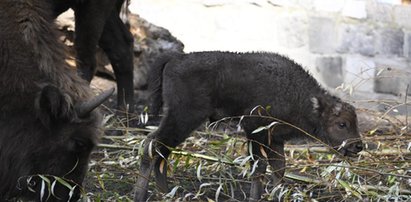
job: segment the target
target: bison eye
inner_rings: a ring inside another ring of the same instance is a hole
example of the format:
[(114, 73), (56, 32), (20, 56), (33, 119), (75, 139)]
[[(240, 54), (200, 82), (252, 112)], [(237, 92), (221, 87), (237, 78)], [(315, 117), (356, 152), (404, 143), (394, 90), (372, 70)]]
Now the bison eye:
[(88, 142), (85, 140), (76, 138), (72, 138), (70, 142), (72, 142), (69, 145), (69, 149), (73, 152), (83, 152), (83, 151), (88, 149), (88, 147), (90, 147)]
[(86, 147), (86, 143), (82, 141), (78, 140), (76, 141), (75, 142), (77, 148), (82, 148)]
[(338, 122), (338, 127), (341, 129), (345, 129), (347, 126), (348, 125), (344, 122), (340, 122), (339, 124)]

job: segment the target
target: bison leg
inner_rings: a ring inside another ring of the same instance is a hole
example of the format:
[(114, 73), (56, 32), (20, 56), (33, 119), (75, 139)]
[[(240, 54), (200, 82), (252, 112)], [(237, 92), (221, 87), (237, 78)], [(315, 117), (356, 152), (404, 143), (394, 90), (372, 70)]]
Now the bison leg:
[[(208, 111), (197, 111), (182, 103), (181, 105), (177, 106), (170, 105), (165, 116), (162, 120), (158, 130), (151, 134), (150, 134), (145, 143), (145, 147), (140, 167), (140, 173), (137, 181), (134, 201), (145, 201), (148, 189), (148, 182), (151, 173), (154, 169), (156, 185), (163, 192), (168, 192), (167, 179), (167, 158), (171, 152), (169, 148), (173, 148), (177, 146), (187, 138), (192, 131), (196, 128), (209, 116)], [(170, 110), (171, 108), (178, 109), (174, 111)]]
[(155, 178), (156, 187), (163, 193), (168, 192), (167, 173), (167, 159), (169, 155), (172, 152), (169, 150), (162, 152), (162, 157), (161, 157), (156, 160), (154, 168)]
[[(254, 139), (250, 139), (248, 144), (251, 144), (251, 151), (249, 151), (250, 155), (253, 155), (253, 160), (250, 161), (251, 165), (252, 169), (253, 168), (255, 163), (257, 163), (256, 168), (253, 174), (252, 175), (252, 179), (251, 184), (249, 201), (258, 201), (261, 197), (263, 190), (263, 182), (267, 166), (267, 163), (263, 157), (264, 156), (261, 152), (261, 149), (266, 146)], [(258, 136), (260, 134), (253, 134)]]
[(283, 177), (284, 173), (285, 160), (284, 155), (284, 143), (283, 139), (287, 134), (288, 130), (280, 125), (276, 125), (271, 131), (264, 130), (257, 133), (252, 133), (255, 129), (261, 126), (265, 126), (271, 123), (273, 121), (259, 118), (247, 118), (249, 119), (244, 119), (242, 124), (246, 133), (248, 138), (251, 145), (251, 151), (248, 151), (254, 156), (254, 161), (250, 161), (253, 163), (258, 159), (258, 166), (255, 171), (253, 175), (250, 193), (249, 201), (257, 201), (260, 199), (263, 192), (263, 182), (265, 175), (267, 164), (267, 160), (270, 165), (274, 171), (273, 179), (274, 185), (278, 185), (281, 181)]
[[(147, 140), (146, 144), (144, 148), (144, 152), (140, 163), (139, 176), (136, 183), (135, 187), (136, 187), (134, 199), (135, 202), (145, 201), (147, 197), (148, 186), (149, 180), (150, 175), (154, 167), (156, 160), (155, 158), (151, 158), (149, 155), (149, 144), (151, 144), (152, 139), (150, 138), (145, 139)], [(157, 155), (156, 158), (160, 158)]]
[(263, 191), (263, 179), (264, 181), (267, 165), (267, 151), (269, 147), (270, 141), (268, 137), (268, 131), (264, 130), (257, 133), (252, 133), (256, 128), (270, 124), (270, 120), (259, 118), (247, 118), (242, 121), (242, 125), (247, 135), (248, 140), (251, 145), (251, 149), (249, 146), (249, 151), (250, 155), (253, 155), (253, 159), (254, 160), (250, 161), (252, 169), (255, 163), (258, 159), (258, 163), (257, 166), (252, 176), (252, 179), (250, 191), (249, 201), (259, 201), (262, 195)]
[(272, 175), (273, 185), (277, 186), (283, 179), (285, 171), (285, 166), (284, 147), (284, 143), (273, 142), (270, 144), (270, 148), (267, 153), (268, 157), (268, 161), (273, 171), (273, 177)]
[[(143, 171), (139, 174), (142, 176), (149, 175), (144, 179), (148, 179), (148, 178), (152, 170), (154, 170), (156, 187), (163, 193), (168, 191), (167, 176), (167, 158), (171, 152), (169, 148), (161, 141), (155, 138), (159, 134), (157, 130), (149, 136), (147, 140), (142, 161), (140, 170)], [(150, 151), (149, 149), (153, 149)], [(151, 138), (154, 137), (154, 139)]]
[[(272, 177), (273, 185), (276, 186), (282, 181), (284, 174), (285, 163), (284, 152), (284, 144), (282, 143), (272, 142), (269, 147), (260, 143), (256, 142), (252, 144), (252, 152), (255, 157), (254, 159), (259, 159), (258, 166), (255, 171), (252, 181), (250, 192), (250, 196), (249, 201), (258, 201), (261, 197), (263, 190), (263, 180), (265, 175), (265, 171), (267, 164), (264, 158), (268, 158), (268, 161), (274, 172)], [(252, 165), (256, 162), (255, 161), (251, 161)]]
[(99, 43), (100, 47), (104, 50), (108, 57), (115, 73), (118, 91), (117, 100), (117, 104), (120, 110), (126, 110), (128, 105), (128, 112), (133, 112), (134, 108), (134, 99), (133, 76), (133, 38), (126, 26), (121, 20), (117, 12), (113, 10), (108, 18), (106, 23), (101, 37)]
[(94, 75), (96, 68), (96, 61), (95, 57), (97, 45), (103, 31), (104, 26), (108, 17), (114, 8), (115, 1), (107, 0), (89, 0), (87, 1), (82, 1), (76, 4), (73, 8), (75, 12), (75, 24), (76, 28), (75, 31), (76, 36), (75, 39), (75, 47), (77, 54), (77, 67), (80, 74), (82, 78), (90, 82)]

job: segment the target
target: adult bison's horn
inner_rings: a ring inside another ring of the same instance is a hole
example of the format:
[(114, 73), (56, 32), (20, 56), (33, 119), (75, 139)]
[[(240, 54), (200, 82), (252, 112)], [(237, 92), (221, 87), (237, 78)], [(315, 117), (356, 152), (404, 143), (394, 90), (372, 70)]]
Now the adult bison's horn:
[(75, 107), (76, 112), (78, 117), (84, 117), (87, 115), (97, 107), (100, 105), (112, 95), (114, 91), (114, 88), (110, 88), (112, 89), (107, 90), (88, 101), (82, 102), (77, 104)]

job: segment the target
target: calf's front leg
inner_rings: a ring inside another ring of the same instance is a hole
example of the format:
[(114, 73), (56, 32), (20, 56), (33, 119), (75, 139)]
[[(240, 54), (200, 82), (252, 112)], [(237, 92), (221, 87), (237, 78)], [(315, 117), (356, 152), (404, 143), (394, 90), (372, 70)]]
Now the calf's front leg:
[(144, 150), (140, 164), (139, 175), (135, 186), (135, 190), (134, 201), (136, 202), (145, 201), (147, 197), (148, 188), (150, 175), (154, 167), (156, 160), (156, 159), (160, 157), (158, 155), (151, 157), (150, 156), (151, 151), (149, 151), (150, 147), (151, 146), (149, 142), (154, 140), (147, 138), (146, 141), (150, 141), (146, 143), (144, 149)]
[(150, 176), (154, 169), (156, 186), (161, 192), (168, 192), (167, 177), (167, 158), (170, 154), (170, 150), (160, 141), (151, 137), (158, 133), (154, 133), (149, 135), (146, 140), (144, 150), (141, 161), (140, 165), (139, 176), (137, 180), (136, 185), (134, 201), (144, 201), (147, 199), (147, 195)]

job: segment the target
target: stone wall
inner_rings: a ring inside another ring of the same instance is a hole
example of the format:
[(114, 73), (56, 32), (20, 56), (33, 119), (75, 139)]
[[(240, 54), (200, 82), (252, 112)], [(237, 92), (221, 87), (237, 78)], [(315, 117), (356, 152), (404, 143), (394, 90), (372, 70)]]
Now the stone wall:
[(166, 28), (184, 43), (187, 51), (218, 50), (243, 51), (274, 51), (288, 56), (304, 66), (325, 86), (350, 95), (370, 99), (378, 99), (382, 95), (386, 95), (403, 100), (407, 87), (411, 82), (411, 6), (403, 3), (399, 0), (185, 0), (183, 4), (180, 0), (140, 0), (132, 2), (131, 11), (138, 13), (151, 22)]
[[(285, 27), (279, 32), (285, 32), (283, 40), (287, 42), (287, 50), (304, 46), (310, 59), (302, 62), (311, 66), (311, 70), (324, 85), (330, 88), (334, 88), (354, 94), (369, 93), (377, 93), (390, 94), (403, 97), (408, 87), (411, 83), (411, 6), (405, 5), (398, 1), (358, 0), (316, 0), (312, 1), (296, 0), (272, 0), (268, 1), (273, 5), (290, 11), (289, 20), (285, 20)], [(308, 41), (301, 40), (306, 33)], [(298, 13), (297, 16), (290, 13)], [(410, 88), (407, 94), (411, 94)]]
[[(409, 111), (410, 102), (406, 95), (411, 95), (411, 6), (409, 1), (392, 0), (270, 0), (269, 3), (285, 11), (286, 15), (281, 15), (285, 20), (280, 17), (279, 23), (282, 24), (277, 31), (281, 33), (280, 44), (286, 48), (279, 51), (285, 54), (290, 53), (291, 58), (296, 57), (298, 61), (307, 67), (322, 84), (347, 100), (351, 100), (357, 106), (382, 111), (388, 114), (409, 116)], [(303, 57), (294, 56), (293, 53), (303, 53)]]
[[(309, 51), (315, 59), (316, 73), (325, 85), (332, 88), (342, 87), (343, 90), (349, 90), (353, 92), (370, 92), (391, 94), (400, 96), (405, 94), (407, 86), (411, 84), (410, 48), (411, 42), (411, 6), (401, 4), (401, 2), (389, 1), (343, 0), (337, 0), (329, 1), (323, 0), (310, 2), (306, 1), (289, 1), (285, 4), (281, 1), (270, 1), (282, 7), (294, 7), (302, 12), (307, 12), (308, 46)], [(407, 94), (411, 94), (410, 89)]]

